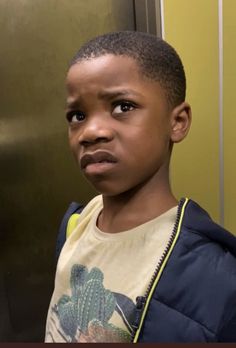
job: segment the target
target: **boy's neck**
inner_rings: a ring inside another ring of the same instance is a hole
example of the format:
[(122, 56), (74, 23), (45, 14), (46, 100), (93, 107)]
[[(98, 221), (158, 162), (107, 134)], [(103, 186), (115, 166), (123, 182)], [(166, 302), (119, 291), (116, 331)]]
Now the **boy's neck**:
[(170, 187), (168, 180), (167, 182), (154, 190), (144, 187), (132, 189), (131, 191), (115, 196), (103, 196), (103, 209), (97, 221), (98, 228), (105, 232), (114, 233), (128, 230), (138, 226), (159, 216), (178, 204), (178, 202), (172, 193)]

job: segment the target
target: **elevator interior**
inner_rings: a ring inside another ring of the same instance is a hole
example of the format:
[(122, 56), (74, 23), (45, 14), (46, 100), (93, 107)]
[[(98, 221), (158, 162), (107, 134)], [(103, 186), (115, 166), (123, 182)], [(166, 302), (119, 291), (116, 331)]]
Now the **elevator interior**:
[(85, 203), (96, 194), (80, 175), (70, 152), (67, 142), (67, 127), (64, 115), (65, 94), (64, 79), (69, 61), (81, 44), (96, 35), (115, 30), (141, 30), (158, 34), (159, 28), (156, 24), (155, 17), (156, 11), (156, 0), (1, 0), (0, 5), (1, 76), (0, 111), (0, 161), (1, 165), (0, 178), (1, 182), (0, 199), (1, 204), (0, 219), (0, 341), (23, 342), (43, 341), (46, 316), (54, 281), (55, 267), (55, 241), (59, 224), (64, 212), (71, 201), (78, 201)]

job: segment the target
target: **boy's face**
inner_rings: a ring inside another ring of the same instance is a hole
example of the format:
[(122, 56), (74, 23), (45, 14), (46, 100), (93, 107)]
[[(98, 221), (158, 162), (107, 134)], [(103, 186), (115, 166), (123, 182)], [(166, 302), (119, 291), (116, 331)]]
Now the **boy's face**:
[(170, 155), (171, 131), (171, 111), (163, 91), (158, 82), (152, 81), (143, 77), (135, 60), (126, 56), (115, 56), (109, 54), (77, 63), (70, 68), (67, 77), (68, 100), (67, 117), (69, 121), (69, 140), (71, 148), (85, 176), (99, 192), (105, 195), (117, 195), (128, 191), (140, 185), (147, 185), (154, 180), (162, 180), (163, 173), (168, 176), (167, 169)]

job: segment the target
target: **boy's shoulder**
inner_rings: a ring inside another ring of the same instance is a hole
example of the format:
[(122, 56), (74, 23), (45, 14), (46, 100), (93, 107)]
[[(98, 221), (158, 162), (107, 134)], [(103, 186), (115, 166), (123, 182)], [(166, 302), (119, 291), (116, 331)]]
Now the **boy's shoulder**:
[(234, 235), (214, 221), (212, 219), (208, 213), (198, 204), (194, 201), (190, 199), (187, 204), (183, 217), (182, 226), (182, 236), (183, 242), (186, 246), (191, 247), (193, 251), (197, 252), (201, 255), (206, 254), (208, 258), (213, 257), (219, 257), (227, 254), (232, 256), (236, 261), (236, 238)]
[(96, 209), (102, 208), (103, 203), (102, 199), (102, 195), (98, 195), (91, 199), (85, 207), (83, 204), (75, 202), (71, 202), (66, 211), (61, 221), (56, 239), (56, 244), (55, 257), (57, 262), (63, 246), (66, 240), (73, 231), (77, 224), (78, 218), (80, 222), (81, 221), (89, 215), (93, 214)]
[(169, 313), (170, 319), (176, 316), (176, 326), (187, 325), (193, 329), (196, 328), (205, 332), (205, 334), (220, 340), (224, 338), (228, 340), (236, 328), (236, 316), (235, 312), (236, 304), (236, 237), (213, 221), (207, 212), (203, 209), (194, 201), (188, 200), (182, 213), (182, 221), (179, 236), (171, 255), (163, 272), (159, 285), (154, 293), (154, 300), (159, 302), (164, 309), (169, 308), (165, 313)]
[[(234, 296), (236, 306), (236, 237), (225, 229), (213, 221), (208, 213), (195, 202), (189, 199), (184, 210), (179, 236), (166, 268), (164, 287), (167, 294), (170, 281), (176, 285), (176, 287), (182, 289), (186, 287), (189, 291), (190, 301), (197, 301), (202, 297), (202, 304), (208, 297), (208, 303), (212, 303), (212, 306), (217, 306), (223, 310), (229, 297)], [(169, 288), (170, 293), (172, 288)]]
[[(236, 306), (236, 237), (217, 223), (213, 221), (208, 213), (193, 200), (188, 200), (183, 217), (180, 235), (173, 252), (173, 257), (170, 261), (173, 266), (170, 277), (175, 278), (177, 284), (178, 280), (181, 289), (183, 286), (189, 289), (189, 300), (196, 304), (196, 308), (199, 308), (199, 318), (196, 313), (192, 313), (194, 319), (204, 323), (206, 318), (209, 316), (208, 312), (211, 312), (210, 317), (215, 315), (215, 319), (221, 317), (230, 315), (231, 310), (229, 304)], [(206, 303), (205, 309), (201, 304)], [(178, 276), (181, 270), (181, 277)]]

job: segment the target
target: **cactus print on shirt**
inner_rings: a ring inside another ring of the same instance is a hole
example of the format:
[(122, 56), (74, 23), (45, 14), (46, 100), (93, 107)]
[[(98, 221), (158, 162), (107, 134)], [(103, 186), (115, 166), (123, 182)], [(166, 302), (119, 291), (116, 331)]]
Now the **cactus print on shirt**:
[[(135, 304), (126, 296), (122, 294), (116, 293), (104, 288), (103, 283), (104, 276), (100, 269), (95, 267), (89, 271), (86, 266), (75, 264), (71, 270), (70, 283), (71, 295), (62, 295), (57, 304), (52, 309), (51, 314), (53, 318), (51, 318), (54, 324), (54, 328), (53, 332), (57, 332), (65, 342), (130, 342), (132, 328), (130, 323), (132, 322), (135, 308)], [(119, 314), (126, 325), (127, 331), (120, 328), (109, 322), (115, 312)], [(48, 333), (53, 343), (55, 340), (52, 331)]]

